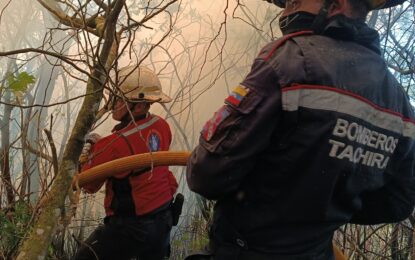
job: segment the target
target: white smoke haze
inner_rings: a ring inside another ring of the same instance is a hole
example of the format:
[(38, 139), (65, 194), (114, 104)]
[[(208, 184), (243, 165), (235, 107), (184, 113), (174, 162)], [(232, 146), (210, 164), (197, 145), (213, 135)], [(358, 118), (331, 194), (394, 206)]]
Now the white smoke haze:
[[(197, 1), (177, 1), (160, 14), (134, 29), (121, 35), (120, 56), (117, 62), (118, 68), (139, 63), (152, 69), (159, 75), (164, 91), (173, 98), (173, 102), (164, 106), (154, 105), (151, 111), (166, 118), (173, 129), (173, 142), (171, 150), (191, 150), (197, 143), (202, 126), (222, 104), (229, 92), (243, 80), (260, 48), (277, 35), (276, 22), (271, 32), (270, 21), (277, 16), (278, 8), (265, 2), (253, 0), (239, 1)], [(55, 57), (34, 52), (26, 52), (0, 57), (1, 102), (1, 148), (9, 147), (8, 152), (11, 157), (10, 172), (12, 181), (20, 192), (23, 200), (30, 199), (33, 203), (48, 190), (54, 177), (51, 164), (47, 159), (52, 153), (42, 129), (50, 129), (60, 159), (85, 95), (87, 75)], [(72, 58), (80, 70), (89, 71), (98, 41), (97, 37), (82, 30), (71, 28), (62, 24), (36, 0), (0, 0), (0, 52), (31, 48), (41, 49)], [(70, 240), (69, 234), (74, 234), (79, 239), (84, 239), (104, 216), (103, 203), (103, 190), (96, 195), (82, 195), (76, 215), (72, 220), (66, 239)], [(179, 191), (185, 194), (186, 200), (180, 224), (174, 231), (172, 239), (183, 243), (172, 242), (182, 251), (173, 250), (177, 257), (189, 249), (184, 247), (196, 235), (189, 232), (197, 208), (194, 194), (189, 191), (186, 185), (184, 167), (171, 167), (180, 183)], [(122, 11), (117, 28), (128, 25), (127, 17), (139, 21), (157, 7), (165, 5), (168, 1), (127, 1), (128, 13)], [(35, 77), (35, 82), (22, 91), (11, 91), (7, 84), (8, 74), (26, 72)], [(80, 2), (45, 0), (44, 4), (73, 15)], [(115, 123), (107, 112), (95, 125), (91, 132), (108, 135)], [(91, 3), (81, 10), (86, 18), (99, 9)], [(72, 241), (64, 245), (68, 252), (75, 249)], [(1, 196), (1, 205), (7, 205), (6, 196)], [(110, 83), (107, 88), (115, 88)]]
[[(53, 162), (51, 145), (45, 136), (44, 129), (51, 131), (58, 159), (61, 160), (85, 96), (88, 77), (104, 44), (97, 36), (104, 25), (103, 9), (111, 1), (39, 0), (0, 0), (0, 164), (1, 168), (0, 189), (0, 220), (14, 227), (4, 232), (0, 222), (0, 260), (7, 254), (16, 254), (18, 238), (27, 235), (26, 225), (12, 225), (5, 216), (11, 200), (36, 208), (40, 200), (50, 191), (56, 177)], [(155, 13), (170, 2), (165, 0), (128, 0), (117, 22), (117, 31), (124, 30), (120, 37), (119, 56), (107, 75), (112, 76), (115, 70), (130, 65), (138, 64), (148, 67), (157, 73), (162, 83), (163, 89), (174, 101), (163, 106), (155, 104), (150, 111), (166, 118), (173, 130), (173, 141), (171, 149), (177, 151), (192, 150), (197, 143), (203, 125), (223, 103), (229, 92), (241, 82), (249, 71), (254, 59), (262, 47), (280, 35), (278, 28), (278, 8), (262, 0), (177, 0), (159, 13)], [(414, 43), (414, 1), (393, 9), (373, 12), (368, 19), (368, 24), (379, 30), (385, 59), (389, 67), (413, 101), (415, 68)], [(184, 255), (193, 250), (201, 249), (206, 243), (207, 222), (202, 215), (209, 217), (211, 203), (199, 199), (187, 189), (184, 167), (170, 167), (180, 184), (179, 191), (186, 197), (184, 210), (178, 226), (174, 228), (172, 236), (172, 259), (183, 259)], [(54, 236), (52, 254), (58, 258), (70, 257), (77, 248), (76, 240), (83, 240), (104, 218), (103, 201), (103, 190), (94, 195), (82, 195), (77, 207), (77, 213), (68, 227), (60, 225), (59, 233)], [(340, 234), (351, 233), (348, 237), (339, 234), (338, 238), (351, 248), (350, 254), (355, 254), (355, 245), (384, 245), (385, 235), (371, 236), (371, 243), (362, 243), (361, 237), (352, 235), (361, 231), (359, 227), (347, 226), (342, 229)], [(114, 124), (110, 113), (105, 113), (90, 130), (105, 136), (109, 134)], [(34, 83), (18, 87), (10, 87), (11, 79), (25, 72), (34, 76)], [(375, 249), (366, 247), (362, 252), (373, 252), (367, 259), (375, 258), (387, 251), (380, 246)], [(111, 78), (106, 86), (105, 94), (117, 88)], [(400, 246), (407, 249), (413, 238), (402, 239)], [(408, 234), (401, 226), (394, 226), (395, 231)], [(28, 48), (33, 50), (4, 54), (8, 52)], [(64, 19), (88, 24), (83, 27)], [(200, 204), (204, 204), (205, 212), (199, 212)], [(70, 203), (67, 199), (66, 210), (70, 210)], [(49, 52), (48, 56), (34, 50)], [(141, 24), (142, 19), (152, 17)], [(366, 227), (371, 232), (376, 228)], [(104, 106), (104, 99), (99, 106)]]

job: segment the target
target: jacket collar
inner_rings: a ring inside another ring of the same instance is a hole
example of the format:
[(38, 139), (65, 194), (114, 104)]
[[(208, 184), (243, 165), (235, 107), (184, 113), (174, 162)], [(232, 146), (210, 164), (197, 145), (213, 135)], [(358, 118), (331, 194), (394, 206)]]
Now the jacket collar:
[[(362, 21), (349, 18), (343, 15), (337, 15), (327, 19), (323, 28), (320, 34), (326, 36), (339, 40), (348, 41), (352, 41), (364, 46), (381, 55), (379, 35), (375, 30), (367, 26), (367, 24)], [(284, 19), (283, 23), (280, 19), (280, 27), (284, 35), (306, 30), (311, 30), (311, 26), (316, 16), (316, 15), (305, 12), (299, 12), (290, 15)]]
[(364, 46), (370, 49), (378, 54), (381, 54), (379, 34), (378, 35), (377, 31), (369, 27), (364, 22), (349, 18), (343, 15), (337, 15), (329, 18), (323, 31), (322, 34), (330, 37), (336, 39), (346, 41), (352, 41)]

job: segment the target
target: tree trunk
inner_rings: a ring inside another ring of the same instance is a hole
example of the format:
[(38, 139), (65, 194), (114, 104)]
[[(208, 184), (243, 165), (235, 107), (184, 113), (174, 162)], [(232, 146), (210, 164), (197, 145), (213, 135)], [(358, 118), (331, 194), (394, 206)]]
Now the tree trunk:
[[(13, 208), (14, 200), (14, 191), (13, 189), (10, 171), (9, 157), (10, 141), (10, 125), (9, 123), (11, 119), (11, 114), (13, 107), (9, 105), (4, 105), (4, 111), (2, 123), (0, 126), (1, 130), (1, 147), (0, 156), (1, 174), (2, 172), (1, 180), (6, 192), (7, 202), (7, 207), (11, 209)], [(8, 92), (6, 92), (4, 101), (9, 104), (11, 99), (11, 94)]]
[(117, 0), (107, 19), (106, 26), (107, 26), (103, 45), (97, 61), (95, 61), (92, 73), (88, 80), (86, 94), (85, 98), (77, 118), (62, 159), (58, 176), (52, 185), (51, 190), (48, 194), (47, 198), (41, 206), (41, 210), (32, 230), (19, 249), (17, 260), (45, 259), (47, 253), (47, 249), (52, 240), (52, 237), (56, 230), (61, 209), (64, 205), (65, 200), (71, 185), (72, 178), (76, 171), (77, 163), (83, 144), (84, 137), (92, 126), (103, 95), (103, 89), (107, 75), (105, 72), (113, 62), (116, 55), (110, 53), (113, 46), (116, 33), (116, 22), (126, 0)]
[(399, 243), (398, 239), (399, 227), (400, 224), (393, 224), (392, 232), (391, 237), (390, 245), (391, 255), (391, 259), (394, 260), (398, 260), (400, 259), (399, 254)]

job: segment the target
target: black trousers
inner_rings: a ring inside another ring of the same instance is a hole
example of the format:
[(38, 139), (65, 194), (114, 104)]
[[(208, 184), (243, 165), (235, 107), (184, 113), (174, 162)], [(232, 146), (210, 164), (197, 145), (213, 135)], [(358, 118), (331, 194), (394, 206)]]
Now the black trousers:
[(138, 257), (139, 260), (159, 260), (169, 255), (170, 251), (170, 233), (172, 226), (172, 216), (170, 208), (159, 212), (145, 216), (135, 217), (107, 217), (104, 222), (104, 225), (100, 226), (81, 244), (79, 249), (73, 260), (121, 260), (134, 258)]

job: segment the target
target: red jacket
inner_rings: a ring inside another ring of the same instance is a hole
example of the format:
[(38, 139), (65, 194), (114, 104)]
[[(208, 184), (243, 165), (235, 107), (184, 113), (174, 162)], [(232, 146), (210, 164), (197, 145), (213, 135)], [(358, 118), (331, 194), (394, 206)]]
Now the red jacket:
[[(130, 124), (119, 131), (115, 131), (110, 135), (101, 139), (92, 147), (91, 158), (82, 168), (83, 171), (103, 163), (135, 154), (145, 153), (159, 151), (167, 151), (170, 145), (172, 136), (168, 123), (160, 117), (153, 115), (149, 116)], [(106, 192), (104, 204), (107, 216), (114, 215), (114, 211), (111, 207), (114, 197), (113, 178), (120, 180), (124, 178), (128, 178), (128, 182), (131, 188), (131, 193), (136, 215), (141, 215), (149, 213), (172, 200), (173, 196), (177, 189), (178, 185), (176, 180), (166, 165), (161, 167), (156, 167), (149, 171), (137, 175), (126, 172), (115, 176), (105, 181), (88, 184), (83, 188), (89, 193), (94, 193), (98, 191), (105, 182), (106, 188)]]

